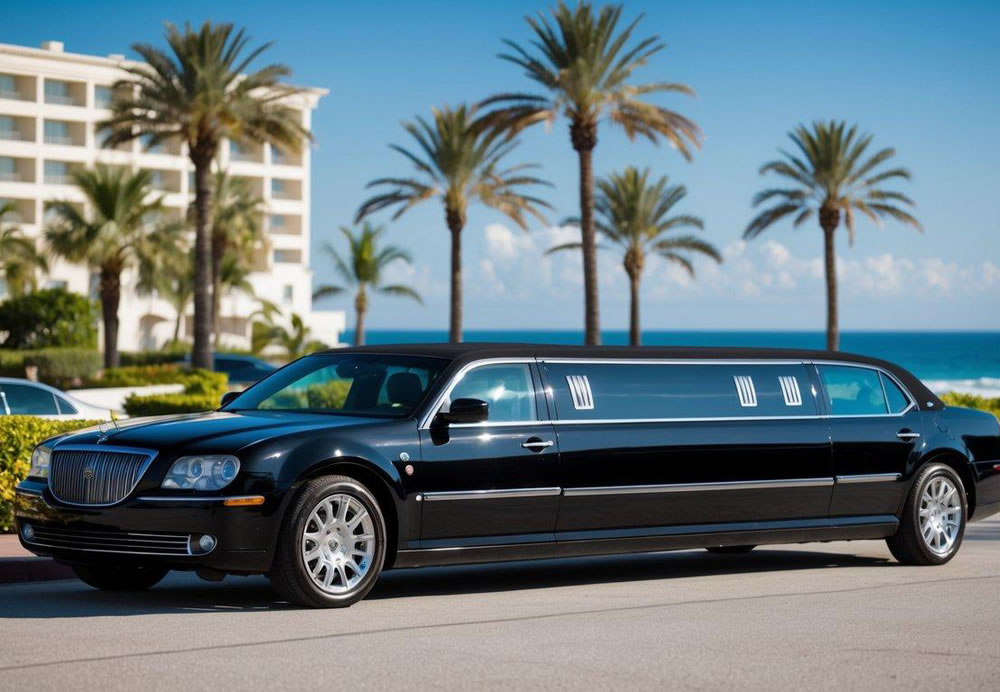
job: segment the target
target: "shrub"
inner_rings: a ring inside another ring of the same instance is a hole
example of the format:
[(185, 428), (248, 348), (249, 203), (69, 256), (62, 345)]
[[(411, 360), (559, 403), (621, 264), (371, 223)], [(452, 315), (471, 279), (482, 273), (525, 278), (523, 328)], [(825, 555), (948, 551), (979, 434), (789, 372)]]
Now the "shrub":
[(142, 366), (180, 363), (190, 353), (190, 344), (178, 343), (169, 343), (162, 349), (155, 351), (121, 352), (120, 359), (122, 366)]
[(96, 348), (97, 338), (97, 310), (93, 303), (83, 296), (60, 289), (45, 289), (9, 299), (0, 305), (0, 322), (6, 335), (0, 334), (3, 349), (26, 349), (64, 347)]
[(949, 392), (942, 395), (941, 398), (948, 406), (958, 406), (977, 409), (989, 412), (1000, 418), (1000, 398), (989, 398), (972, 394)]
[(38, 366), (38, 380), (57, 387), (64, 388), (93, 377), (100, 367), (102, 361), (100, 353), (95, 350), (82, 348), (54, 348), (25, 351), (9, 351), (0, 349), (0, 376), (24, 378), (26, 374), (25, 367), (31, 365)]
[(227, 384), (227, 374), (188, 368), (180, 364), (158, 364), (160, 365), (127, 366), (107, 369), (99, 377), (88, 382), (89, 387), (124, 387), (163, 384), (180, 384), (189, 385), (196, 388), (191, 393), (199, 393), (224, 389)]
[(35, 446), (45, 440), (56, 435), (96, 424), (99, 421), (55, 420), (26, 416), (0, 416), (0, 532), (9, 533), (14, 529), (13, 510), (14, 486), (28, 474), (31, 453)]
[(183, 393), (141, 396), (133, 394), (125, 400), (124, 407), (129, 416), (135, 417), (207, 411), (218, 408), (222, 394), (226, 391), (228, 380), (227, 374), (195, 369), (197, 370), (178, 371), (172, 382), (179, 382), (185, 384)]

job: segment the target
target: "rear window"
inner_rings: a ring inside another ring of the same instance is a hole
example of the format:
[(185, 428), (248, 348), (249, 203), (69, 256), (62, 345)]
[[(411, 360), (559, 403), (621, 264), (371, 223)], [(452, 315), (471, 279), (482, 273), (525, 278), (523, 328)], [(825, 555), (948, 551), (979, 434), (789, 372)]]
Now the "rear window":
[(58, 411), (53, 393), (41, 388), (28, 385), (4, 384), (0, 390), (3, 393), (10, 415), (57, 415)]
[(558, 417), (563, 420), (601, 420), (686, 419), (730, 417), (775, 417), (816, 415), (817, 409), (806, 367), (801, 364), (750, 364), (726, 363), (712, 364), (636, 363), (561, 363), (545, 363), (544, 367), (553, 390)]
[(819, 365), (817, 367), (831, 414), (836, 415), (886, 415), (889, 411), (879, 372), (871, 368), (852, 366)]

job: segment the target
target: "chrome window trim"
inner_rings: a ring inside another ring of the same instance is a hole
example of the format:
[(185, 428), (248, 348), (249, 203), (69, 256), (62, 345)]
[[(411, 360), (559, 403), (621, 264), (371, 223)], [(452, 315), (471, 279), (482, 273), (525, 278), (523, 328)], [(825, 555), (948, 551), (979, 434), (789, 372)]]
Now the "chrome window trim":
[[(554, 419), (526, 421), (506, 421), (460, 424), (450, 427), (505, 427), (529, 425), (583, 425), (588, 424), (601, 425), (614, 424), (708, 422), (822, 420), (834, 418), (900, 418), (916, 407), (916, 400), (911, 393), (895, 375), (880, 366), (847, 361), (795, 359), (645, 359), (593, 358), (497, 357), (470, 361), (461, 368), (428, 408), (428, 412), (420, 420), (418, 428), (426, 431), (445, 400), (460, 380), (470, 370), (480, 366), (496, 364), (579, 364), (602, 365), (782, 365), (813, 366), (826, 365), (865, 368), (879, 372), (890, 378), (900, 389), (909, 402), (908, 406), (898, 413), (872, 414), (813, 414), (790, 416), (733, 416), (681, 418), (574, 419), (570, 420)], [(813, 391), (814, 400), (820, 393)]]
[(864, 474), (837, 476), (835, 478), (837, 484), (853, 484), (868, 483), (891, 482), (896, 482), (902, 480), (902, 474), (898, 473), (881, 473), (877, 474)]
[(50, 460), (50, 472), (47, 481), (47, 486), (53, 497), (61, 503), (69, 506), (91, 508), (109, 507), (124, 503), (140, 484), (159, 451), (150, 449), (120, 446), (95, 444), (74, 444), (60, 445), (58, 443), (51, 448), (51, 453), (67, 451), (90, 452), (109, 452), (140, 455), (146, 455), (146, 459), (143, 463), (134, 483), (121, 500), (111, 503), (90, 504), (86, 503), (76, 503), (63, 500), (57, 495), (51, 485), (52, 476)]
[[(536, 359), (531, 357), (517, 357), (505, 358), (500, 357), (496, 358), (488, 358), (471, 361), (460, 368), (452, 377), (445, 388), (436, 396), (432, 404), (427, 408), (428, 412), (420, 420), (418, 429), (423, 430), (429, 429), (431, 423), (453, 390), (469, 371), (479, 367), (502, 364), (516, 364), (531, 365), (536, 363)], [(531, 388), (537, 392), (534, 381)], [(519, 424), (515, 422), (507, 422), (512, 425)]]
[(193, 496), (189, 497), (181, 496), (140, 496), (135, 498), (136, 501), (145, 502), (221, 502), (229, 500), (242, 500), (259, 497), (259, 495), (239, 495), (237, 496), (225, 496), (205, 497)]
[(668, 493), (743, 490), (807, 487), (830, 487), (834, 485), (834, 478), (758, 480), (752, 481), (637, 485), (580, 487), (563, 489), (563, 495), (567, 497)]
[(427, 502), (444, 501), (519, 498), (547, 497), (560, 495), (563, 489), (559, 487), (545, 487), (539, 488), (488, 489), (484, 490), (456, 491), (430, 492), (422, 493), (422, 499)]
[(490, 421), (467, 423), (451, 423), (448, 428), (479, 428), (483, 427), (492, 428), (512, 427), (535, 426), (551, 425), (554, 421), (546, 420), (527, 420), (523, 421)]

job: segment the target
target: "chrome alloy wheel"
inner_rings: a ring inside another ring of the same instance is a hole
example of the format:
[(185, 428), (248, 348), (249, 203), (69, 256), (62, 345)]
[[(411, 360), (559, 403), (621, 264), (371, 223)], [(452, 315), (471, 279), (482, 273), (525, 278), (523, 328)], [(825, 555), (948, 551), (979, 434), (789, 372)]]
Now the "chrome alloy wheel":
[(928, 549), (938, 556), (947, 555), (951, 550), (960, 532), (962, 520), (962, 504), (958, 489), (946, 477), (938, 476), (929, 482), (920, 498), (919, 515), (919, 527), (921, 536)]
[(301, 538), (301, 549), (303, 561), (312, 580), (321, 590), (333, 594), (343, 594), (356, 587), (370, 569), (376, 546), (375, 528), (372, 518), (359, 500), (351, 495), (341, 493), (328, 496), (319, 501), (310, 513)]

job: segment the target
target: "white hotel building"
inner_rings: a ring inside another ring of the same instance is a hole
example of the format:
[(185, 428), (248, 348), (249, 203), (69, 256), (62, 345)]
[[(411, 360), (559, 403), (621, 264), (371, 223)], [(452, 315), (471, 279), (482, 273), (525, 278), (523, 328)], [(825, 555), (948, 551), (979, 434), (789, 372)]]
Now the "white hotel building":
[[(83, 205), (83, 197), (70, 183), (70, 172), (99, 163), (152, 171), (157, 192), (162, 195), (170, 217), (181, 218), (193, 197), (193, 168), (182, 143), (165, 144), (150, 150), (141, 139), (113, 149), (102, 147), (94, 129), (97, 123), (109, 116), (110, 85), (123, 76), (121, 65), (129, 64), (120, 54), (103, 57), (66, 53), (61, 42), (47, 41), (38, 49), (0, 43), (0, 202), (12, 202), (16, 212), (0, 222), (19, 224), (28, 237), (36, 238), (41, 248), (47, 202), (63, 199)], [(279, 305), (286, 319), (293, 313), (300, 315), (311, 329), (311, 337), (335, 345), (344, 329), (344, 311), (312, 311), (312, 272), (310, 268), (310, 153), (307, 147), (299, 154), (289, 154), (267, 145), (241, 148), (231, 141), (221, 146), (219, 165), (233, 175), (247, 178), (266, 205), (265, 245), (258, 250), (250, 280), (257, 296)], [(176, 315), (170, 304), (154, 296), (137, 296), (134, 275), (125, 274), (120, 312), (119, 347), (124, 350), (157, 349), (172, 337)], [(249, 348), (250, 316), (258, 307), (258, 301), (236, 293), (222, 300), (222, 344), (237, 348)], [(57, 260), (39, 283), (44, 286), (60, 286), (95, 297), (96, 279), (87, 268)], [(303, 125), (309, 130), (312, 113), (326, 89), (309, 88), (291, 98), (288, 104), (300, 111)], [(192, 320), (190, 310), (181, 327), (181, 338), (191, 338)], [(7, 292), (0, 279), (0, 301)]]

